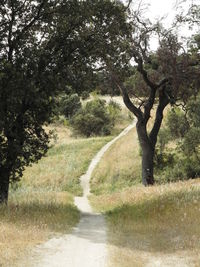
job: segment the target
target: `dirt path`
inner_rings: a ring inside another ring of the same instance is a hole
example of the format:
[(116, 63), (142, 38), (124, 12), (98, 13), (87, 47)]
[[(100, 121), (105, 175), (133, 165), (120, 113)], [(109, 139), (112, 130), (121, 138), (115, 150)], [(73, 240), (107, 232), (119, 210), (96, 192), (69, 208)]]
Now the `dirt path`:
[(44, 244), (37, 247), (34, 253), (33, 261), (34, 260), (33, 266), (36, 267), (105, 267), (106, 265), (107, 252), (106, 227), (106, 223), (103, 215), (93, 212), (88, 199), (90, 192), (90, 179), (93, 171), (106, 151), (110, 148), (110, 146), (120, 138), (128, 133), (131, 129), (135, 127), (135, 122), (129, 126), (115, 138), (105, 145), (96, 155), (91, 162), (87, 171), (80, 179), (83, 190), (83, 197), (75, 197), (75, 203), (81, 213), (81, 218), (79, 223), (70, 235), (65, 235), (59, 238), (55, 238), (50, 240)]

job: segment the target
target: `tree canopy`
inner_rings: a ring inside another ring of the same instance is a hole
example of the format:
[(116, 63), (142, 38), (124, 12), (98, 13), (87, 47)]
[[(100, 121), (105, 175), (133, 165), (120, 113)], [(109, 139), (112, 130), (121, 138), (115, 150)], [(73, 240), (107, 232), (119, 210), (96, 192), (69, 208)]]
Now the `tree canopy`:
[(99, 54), (103, 47), (99, 45), (97, 50), (97, 43), (103, 38), (108, 39), (115, 38), (117, 31), (112, 29), (114, 24), (121, 26), (120, 21), (125, 19), (121, 4), (106, 0), (85, 1), (43, 0), (26, 1), (16, 0), (2, 0), (0, 7), (0, 202), (7, 201), (8, 195), (9, 183), (20, 179), (24, 167), (40, 159), (46, 152), (48, 148), (49, 137), (42, 127), (50, 119), (53, 109), (54, 96), (69, 85), (77, 92), (88, 87), (89, 82), (95, 74), (96, 64)]

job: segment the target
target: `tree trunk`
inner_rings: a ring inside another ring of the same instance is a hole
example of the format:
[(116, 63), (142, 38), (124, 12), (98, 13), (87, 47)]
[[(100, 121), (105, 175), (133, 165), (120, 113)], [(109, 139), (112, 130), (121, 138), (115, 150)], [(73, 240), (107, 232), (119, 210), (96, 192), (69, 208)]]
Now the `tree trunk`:
[(154, 147), (151, 143), (147, 133), (146, 127), (146, 123), (143, 121), (138, 120), (137, 125), (137, 130), (139, 141), (142, 151), (142, 183), (146, 186), (155, 184), (154, 183), (154, 172), (153, 174), (154, 166), (154, 161), (153, 163), (154, 155), (154, 151), (155, 151)]
[(9, 183), (9, 171), (5, 170), (4, 168), (0, 168), (0, 204), (7, 204), (8, 199)]
[(154, 151), (148, 147), (143, 147), (142, 150), (142, 183), (146, 186), (155, 184), (154, 183), (154, 175), (153, 171), (154, 163), (153, 161), (154, 157)]

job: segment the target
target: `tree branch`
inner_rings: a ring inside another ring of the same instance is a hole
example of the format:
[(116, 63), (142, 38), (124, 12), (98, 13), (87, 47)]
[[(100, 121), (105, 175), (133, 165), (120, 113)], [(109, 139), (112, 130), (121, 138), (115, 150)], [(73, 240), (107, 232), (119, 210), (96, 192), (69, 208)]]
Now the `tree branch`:
[(157, 141), (157, 137), (162, 123), (163, 117), (163, 112), (165, 108), (169, 103), (170, 101), (165, 91), (166, 88), (164, 86), (163, 89), (159, 91), (159, 103), (156, 111), (156, 115), (153, 127), (149, 135), (149, 138), (154, 149)]
[(143, 118), (143, 114), (141, 110), (134, 105), (130, 99), (126, 89), (123, 85), (124, 84), (120, 83), (117, 77), (113, 72), (112, 74), (112, 78), (114, 82), (120, 91), (121, 94), (123, 98), (124, 103), (129, 110), (139, 119), (139, 118), (141, 119)]

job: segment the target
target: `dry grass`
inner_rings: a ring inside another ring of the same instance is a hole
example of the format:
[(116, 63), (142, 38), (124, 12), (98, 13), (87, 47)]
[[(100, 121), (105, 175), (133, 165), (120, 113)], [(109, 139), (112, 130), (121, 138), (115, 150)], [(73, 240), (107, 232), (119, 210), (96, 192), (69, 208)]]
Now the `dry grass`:
[(115, 143), (113, 145), (104, 155), (102, 159), (93, 173), (92, 177), (91, 186), (92, 190), (95, 194), (99, 194), (107, 192), (112, 192), (129, 186), (135, 184), (139, 182), (140, 170), (140, 166), (139, 147), (137, 137), (136, 128), (130, 131), (127, 135), (121, 138)]
[[(200, 179), (163, 185), (158, 185), (146, 188), (138, 184), (140, 173), (140, 165), (139, 148), (137, 138), (136, 129), (113, 145), (110, 150), (106, 153), (97, 167), (93, 174), (92, 185), (92, 190), (98, 196), (92, 196), (91, 201), (94, 207), (98, 211), (105, 212), (108, 223), (108, 233), (110, 266), (120, 267), (165, 266), (181, 266), (183, 259), (183, 265), (200, 267)], [(148, 129), (152, 127), (152, 118), (149, 122)], [(155, 265), (157, 259), (160, 265)], [(152, 117), (156, 114), (153, 110)]]
[[(70, 137), (68, 130), (63, 129), (63, 127), (59, 127), (57, 130), (58, 140), (56, 145), (51, 148), (45, 157), (36, 164), (26, 169), (24, 176), (21, 182), (21, 186), (26, 188), (31, 188), (35, 190), (56, 191), (65, 191), (70, 192), (76, 195), (81, 195), (82, 191), (79, 181), (79, 177), (86, 171), (88, 166), (90, 162), (93, 157), (101, 147), (111, 139), (111, 137), (105, 137), (82, 139), (77, 139)], [(64, 135), (66, 131), (66, 138)]]
[(98, 210), (106, 212), (108, 221), (109, 232), (110, 253), (112, 261), (111, 266), (123, 267), (144, 266), (152, 256), (168, 257), (175, 255), (186, 258), (190, 258), (190, 261), (196, 266), (200, 266), (200, 227), (199, 223), (200, 219), (200, 179), (186, 182), (181, 182), (165, 185), (146, 188), (139, 186), (135, 186), (122, 192), (92, 197), (92, 203)]
[(36, 164), (26, 169), (22, 181), (11, 189), (8, 206), (0, 207), (0, 266), (4, 267), (19, 265), (21, 260), (34, 246), (45, 241), (50, 237), (59, 234), (69, 232), (72, 227), (79, 221), (79, 213), (73, 202), (73, 194), (81, 194), (82, 192), (78, 178), (85, 172), (90, 161), (96, 153), (111, 137), (80, 139), (76, 139), (72, 137), (70, 131), (64, 127), (56, 127), (57, 135), (57, 142), (49, 151), (46, 156)]
[(20, 260), (27, 256), (31, 249), (36, 245), (43, 242), (53, 235), (65, 232), (69, 232), (72, 227), (79, 221), (79, 213), (73, 204), (73, 196), (65, 192), (60, 193), (54, 192), (49, 193), (45, 192), (34, 193), (22, 191), (11, 195), (8, 206), (0, 207), (0, 266), (4, 267), (20, 265)]

